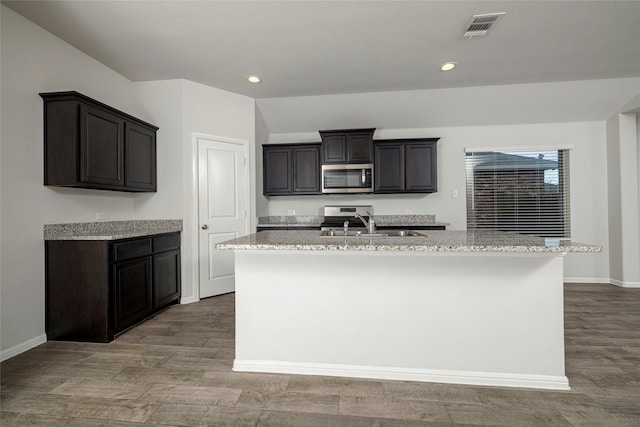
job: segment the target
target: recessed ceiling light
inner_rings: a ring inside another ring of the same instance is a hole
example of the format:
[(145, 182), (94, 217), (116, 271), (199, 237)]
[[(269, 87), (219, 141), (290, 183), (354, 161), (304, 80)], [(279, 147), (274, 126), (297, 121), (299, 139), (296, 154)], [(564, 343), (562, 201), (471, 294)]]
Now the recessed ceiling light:
[(453, 62), (447, 62), (443, 64), (440, 66), (441, 71), (448, 71), (452, 70), (456, 67), (457, 63)]
[(255, 75), (251, 75), (247, 77), (247, 80), (252, 83), (259, 83), (261, 80), (261, 78)]

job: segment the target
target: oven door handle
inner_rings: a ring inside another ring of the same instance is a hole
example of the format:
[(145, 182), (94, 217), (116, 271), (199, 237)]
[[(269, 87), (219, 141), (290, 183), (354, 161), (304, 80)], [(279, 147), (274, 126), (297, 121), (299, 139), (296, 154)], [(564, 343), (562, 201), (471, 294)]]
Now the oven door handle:
[(361, 171), (361, 179), (362, 187), (364, 187), (366, 183), (366, 169), (363, 168)]

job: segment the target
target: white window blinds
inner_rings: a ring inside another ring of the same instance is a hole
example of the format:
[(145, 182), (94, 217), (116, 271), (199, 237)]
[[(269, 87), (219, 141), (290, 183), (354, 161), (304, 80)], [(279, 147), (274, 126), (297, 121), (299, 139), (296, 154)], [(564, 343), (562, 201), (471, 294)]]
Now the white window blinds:
[(569, 150), (472, 151), (466, 151), (467, 192), (467, 229), (491, 229), (558, 238), (570, 238), (569, 169)]

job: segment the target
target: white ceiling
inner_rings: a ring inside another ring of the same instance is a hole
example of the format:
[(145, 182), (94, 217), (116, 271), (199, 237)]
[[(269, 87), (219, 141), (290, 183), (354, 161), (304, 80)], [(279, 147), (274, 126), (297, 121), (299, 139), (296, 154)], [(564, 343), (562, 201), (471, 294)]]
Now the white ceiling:
[[(182, 78), (256, 98), (407, 90), (615, 78), (640, 76), (640, 0), (628, 1), (2, 1), (7, 6), (133, 81), (161, 80)], [(507, 12), (488, 37), (468, 40), (462, 37), (465, 25), (473, 14)], [(443, 73), (438, 68), (444, 61), (456, 61), (459, 65), (453, 72)], [(256, 85), (245, 81), (249, 74), (261, 75), (263, 82)]]

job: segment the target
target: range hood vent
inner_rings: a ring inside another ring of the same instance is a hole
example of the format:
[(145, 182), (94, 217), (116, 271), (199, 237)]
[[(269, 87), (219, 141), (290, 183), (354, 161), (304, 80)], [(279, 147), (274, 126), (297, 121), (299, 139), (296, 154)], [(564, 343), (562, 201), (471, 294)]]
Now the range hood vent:
[(476, 37), (484, 37), (495, 25), (505, 14), (505, 12), (498, 13), (484, 14), (477, 15), (473, 15), (466, 25), (465, 34), (464, 32), (463, 36), (470, 39)]

